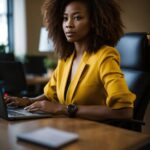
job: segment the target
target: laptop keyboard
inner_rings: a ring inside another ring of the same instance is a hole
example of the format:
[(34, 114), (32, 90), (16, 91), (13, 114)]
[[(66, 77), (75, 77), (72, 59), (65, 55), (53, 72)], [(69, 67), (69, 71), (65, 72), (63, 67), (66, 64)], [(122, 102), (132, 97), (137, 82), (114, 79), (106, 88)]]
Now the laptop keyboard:
[(52, 114), (41, 112), (41, 111), (33, 113), (29, 112), (25, 111), (27, 110), (22, 109), (14, 110), (15, 109), (12, 110), (8, 109), (7, 112), (8, 110), (8, 115), (9, 117), (13, 117), (14, 118), (15, 117), (16, 118), (20, 117), (18, 118), (22, 117), (26, 117), (24, 118), (29, 117), (38, 117), (38, 118), (42, 116), (45, 117), (50, 117), (51, 115)]
[(10, 116), (26, 116), (26, 115), (19, 112), (9, 110), (8, 112)]

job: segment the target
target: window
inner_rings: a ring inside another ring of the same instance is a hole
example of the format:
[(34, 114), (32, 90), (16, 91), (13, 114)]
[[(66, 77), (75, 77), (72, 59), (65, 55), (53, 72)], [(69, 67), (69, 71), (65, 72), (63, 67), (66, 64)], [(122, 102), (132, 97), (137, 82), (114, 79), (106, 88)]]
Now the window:
[(12, 52), (13, 48), (13, 0), (0, 0), (0, 45), (4, 45), (8, 46), (6, 48), (6, 52)]
[(8, 25), (7, 18), (7, 1), (5, 0), (1, 0), (0, 3), (0, 32), (1, 30), (0, 39), (0, 44), (2, 44), (7, 45), (8, 43), (8, 28), (7, 23)]

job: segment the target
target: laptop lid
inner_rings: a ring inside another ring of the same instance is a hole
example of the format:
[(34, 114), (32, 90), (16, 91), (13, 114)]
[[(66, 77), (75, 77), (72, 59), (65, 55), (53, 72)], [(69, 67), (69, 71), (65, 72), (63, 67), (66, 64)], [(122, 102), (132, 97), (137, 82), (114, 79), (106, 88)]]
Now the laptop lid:
[(8, 119), (7, 108), (5, 107), (7, 107), (4, 101), (3, 96), (2, 89), (0, 89), (0, 117), (6, 119)]

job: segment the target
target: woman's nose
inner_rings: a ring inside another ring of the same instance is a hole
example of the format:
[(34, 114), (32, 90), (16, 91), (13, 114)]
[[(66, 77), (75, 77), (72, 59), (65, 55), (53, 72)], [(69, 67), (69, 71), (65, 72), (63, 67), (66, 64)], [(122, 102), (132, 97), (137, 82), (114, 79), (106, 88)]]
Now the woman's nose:
[(66, 27), (68, 28), (72, 28), (74, 26), (73, 21), (72, 19), (68, 19), (66, 23)]

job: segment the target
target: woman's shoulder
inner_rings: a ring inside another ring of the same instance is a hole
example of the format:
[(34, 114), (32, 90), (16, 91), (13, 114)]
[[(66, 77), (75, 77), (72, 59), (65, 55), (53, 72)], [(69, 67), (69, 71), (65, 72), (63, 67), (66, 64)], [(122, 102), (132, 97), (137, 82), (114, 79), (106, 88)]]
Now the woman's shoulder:
[(96, 54), (99, 55), (103, 55), (114, 54), (119, 55), (119, 54), (118, 50), (114, 47), (106, 45), (105, 45), (100, 48), (98, 50)]
[(117, 49), (114, 47), (108, 46), (106, 45), (102, 47), (96, 52), (95, 56), (96, 54), (96, 57), (100, 59), (101, 60), (103, 60), (107, 58), (112, 57), (118, 60), (119, 62), (120, 60), (120, 55)]

